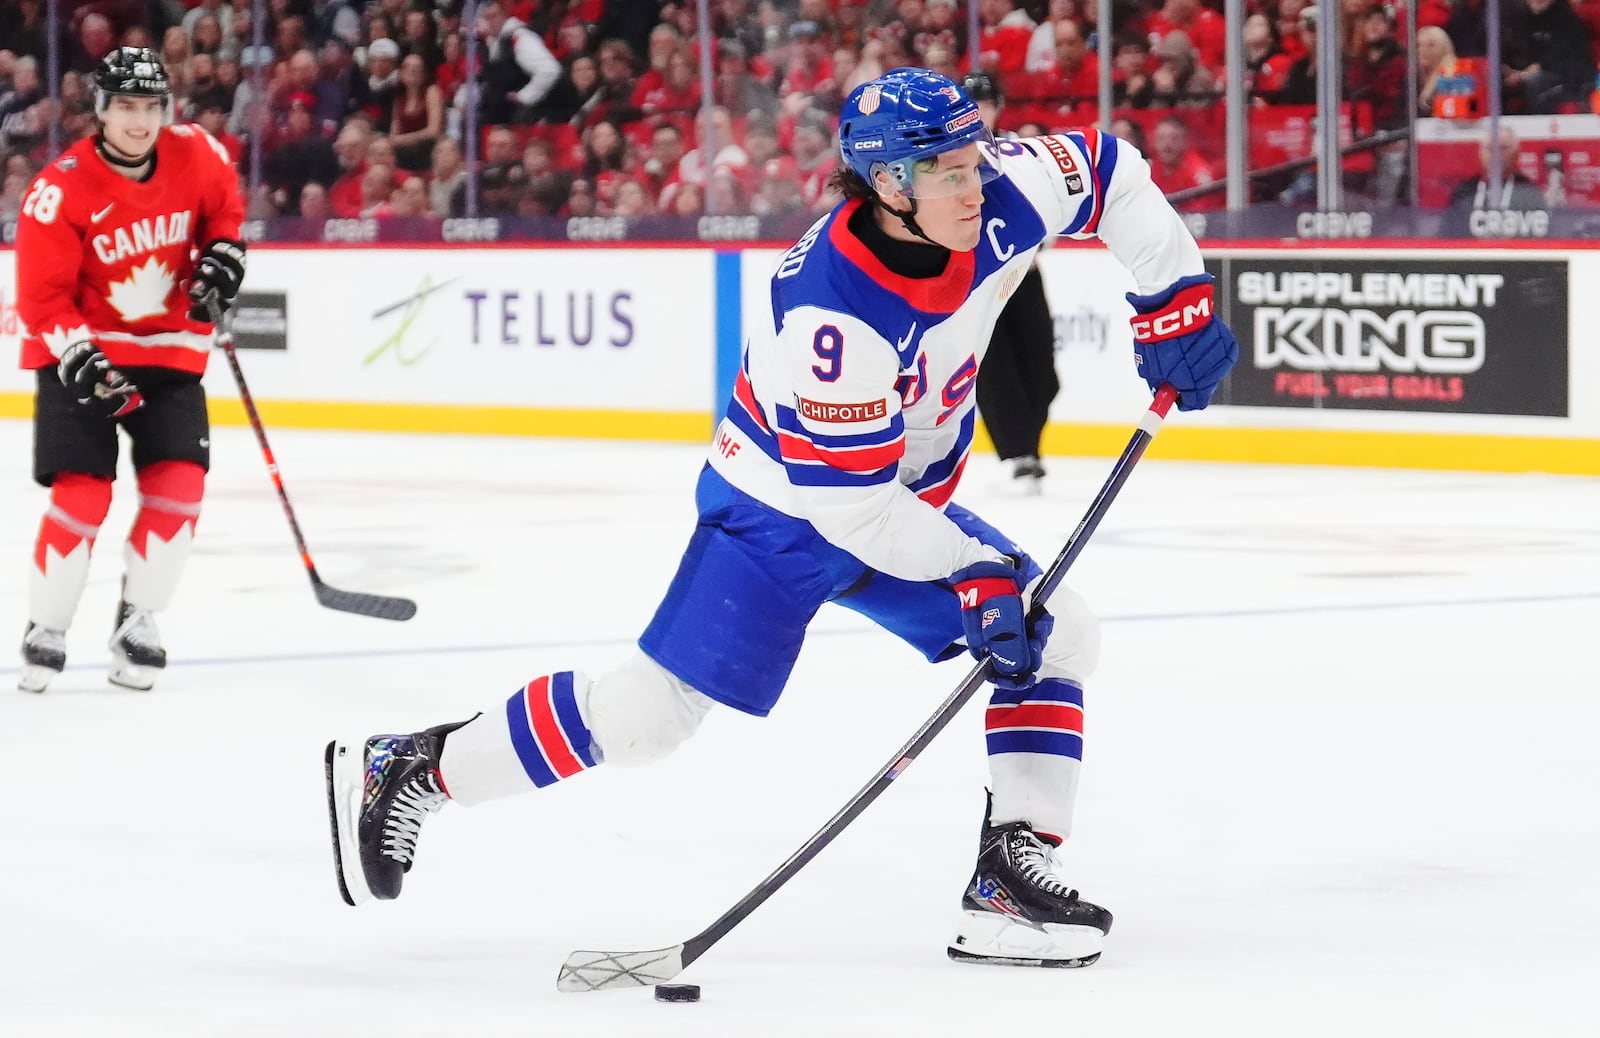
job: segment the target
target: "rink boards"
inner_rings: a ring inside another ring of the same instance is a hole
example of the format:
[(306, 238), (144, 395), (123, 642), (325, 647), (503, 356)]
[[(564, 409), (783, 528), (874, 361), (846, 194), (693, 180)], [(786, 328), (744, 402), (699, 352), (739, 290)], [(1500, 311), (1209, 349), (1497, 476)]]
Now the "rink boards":
[[(252, 248), (247, 293), (236, 327), (249, 384), (269, 426), (687, 441), (707, 438), (731, 380), (745, 332), (772, 317), (767, 286), (779, 249), (496, 246), (492, 247)], [(1600, 258), (1583, 249), (1311, 249), (1293, 248), (1207, 249), (1208, 264), (1218, 276), (1218, 304), (1243, 343), (1241, 362), (1209, 410), (1174, 421), (1155, 449), (1168, 458), (1600, 474), (1600, 299), (1583, 288), (1598, 282)], [(1052, 249), (1040, 260), (1056, 323), (1057, 364), (1062, 383), (1045, 444), (1049, 454), (1115, 454), (1149, 395), (1132, 370), (1128, 273), (1101, 247)], [(32, 377), (17, 370), (14, 253), (0, 252), (0, 416), (27, 417)], [(206, 376), (219, 424), (244, 421), (224, 364)]]

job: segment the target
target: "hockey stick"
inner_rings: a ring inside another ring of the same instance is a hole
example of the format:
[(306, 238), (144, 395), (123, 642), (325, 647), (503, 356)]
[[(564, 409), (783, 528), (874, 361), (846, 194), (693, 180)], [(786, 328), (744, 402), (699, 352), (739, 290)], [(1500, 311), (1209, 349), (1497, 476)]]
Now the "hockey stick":
[[(707, 951), (791, 879), (890, 786), (927, 747), (989, 678), (988, 660), (979, 663), (892, 759), (792, 856), (703, 931), (678, 945), (642, 951), (609, 952), (578, 950), (569, 955), (559, 971), (557, 987), (562, 992), (581, 992), (647, 986), (668, 982)], [(1162, 386), (1094, 501), (1042, 578), (1033, 595), (1033, 609), (1041, 611), (1092, 535), (1160, 427), (1178, 394), (1169, 384)]]
[(206, 304), (216, 329), (216, 343), (225, 353), (245, 411), (259, 445), (317, 599), (322, 606), (332, 609), (377, 618), (400, 621), (410, 620), (416, 612), (416, 604), (410, 599), (336, 589), (325, 583), (316, 571), (290, 502), (276, 462), (238, 360), (232, 334), (216, 299), (212, 298)]

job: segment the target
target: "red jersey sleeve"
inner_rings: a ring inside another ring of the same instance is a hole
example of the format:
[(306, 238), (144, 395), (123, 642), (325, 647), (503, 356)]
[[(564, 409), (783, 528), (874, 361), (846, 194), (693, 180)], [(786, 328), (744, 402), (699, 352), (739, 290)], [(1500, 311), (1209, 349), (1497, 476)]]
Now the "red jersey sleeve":
[(22, 354), (22, 368), (33, 369), (49, 365), (72, 343), (91, 337), (88, 322), (77, 304), (84, 248), (85, 225), (79, 199), (74, 196), (72, 179), (55, 166), (49, 166), (32, 182), (20, 210), (16, 231), (18, 316), (31, 334)]
[(236, 170), (223, 144), (202, 130), (194, 128), (191, 133), (196, 154), (193, 161), (203, 184), (195, 234), (195, 245), (200, 248), (217, 239), (240, 240), (240, 231), (244, 216), (244, 205)]

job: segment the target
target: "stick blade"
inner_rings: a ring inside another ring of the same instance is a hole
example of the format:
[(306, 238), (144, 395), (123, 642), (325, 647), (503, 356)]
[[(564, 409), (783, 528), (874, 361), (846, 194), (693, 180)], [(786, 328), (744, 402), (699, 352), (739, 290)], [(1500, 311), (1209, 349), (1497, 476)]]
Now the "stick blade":
[(318, 581), (314, 585), (317, 598), (320, 604), (327, 608), (386, 620), (403, 621), (411, 619), (416, 614), (416, 604), (411, 600), (405, 598), (346, 591), (334, 588)]
[(558, 991), (570, 993), (648, 987), (669, 981), (684, 969), (684, 944), (679, 944), (671, 947), (644, 951), (619, 952), (577, 951), (571, 953), (561, 967), (557, 983)]

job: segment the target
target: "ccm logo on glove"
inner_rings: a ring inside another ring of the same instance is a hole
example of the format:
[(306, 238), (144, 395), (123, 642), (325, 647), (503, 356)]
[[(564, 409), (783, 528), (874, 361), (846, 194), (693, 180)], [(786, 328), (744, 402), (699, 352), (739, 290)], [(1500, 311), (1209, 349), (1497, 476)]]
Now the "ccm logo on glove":
[(1157, 342), (1183, 335), (1204, 325), (1212, 319), (1214, 308), (1214, 292), (1211, 283), (1192, 285), (1176, 294), (1161, 312), (1136, 316), (1131, 321), (1134, 338), (1139, 342)]

